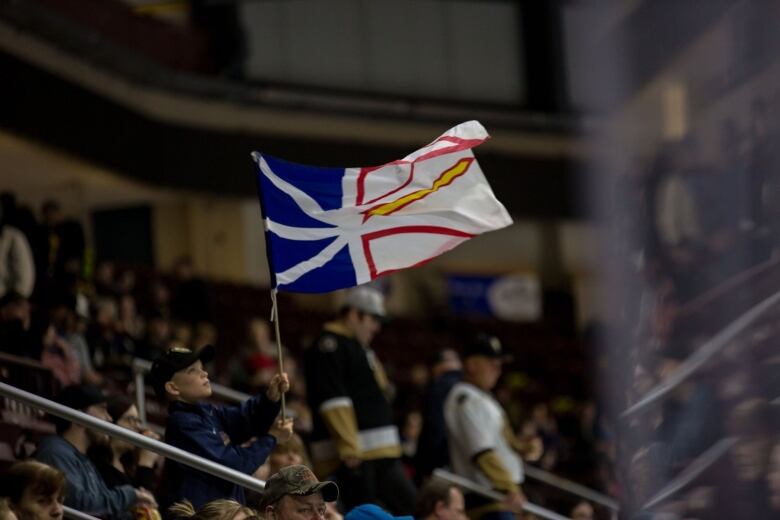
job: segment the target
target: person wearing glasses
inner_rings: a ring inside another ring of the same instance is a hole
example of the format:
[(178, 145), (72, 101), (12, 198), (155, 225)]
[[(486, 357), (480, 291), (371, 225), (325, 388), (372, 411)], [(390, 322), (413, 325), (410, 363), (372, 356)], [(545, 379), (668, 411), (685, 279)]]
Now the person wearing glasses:
[[(156, 452), (136, 448), (131, 444), (113, 436), (108, 443), (102, 443), (91, 447), (89, 455), (104, 480), (109, 487), (113, 487), (128, 484), (141, 488), (152, 490), (156, 488), (155, 475), (155, 465), (160, 456)], [(109, 398), (107, 405), (107, 410), (113, 421), (117, 425), (137, 433), (159, 440), (159, 435), (143, 426), (136, 406), (128, 396), (120, 394)]]

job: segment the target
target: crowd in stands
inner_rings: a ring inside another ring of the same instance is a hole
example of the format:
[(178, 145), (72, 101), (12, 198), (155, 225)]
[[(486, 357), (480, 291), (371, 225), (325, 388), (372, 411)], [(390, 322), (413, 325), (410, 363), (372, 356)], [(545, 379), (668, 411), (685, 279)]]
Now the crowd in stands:
[[(201, 352), (208, 344), (217, 346), (212, 379), (253, 395), (264, 393), (279, 369), (277, 347), (267, 320), (257, 317), (268, 313), (267, 296), (259, 289), (206, 281), (195, 274), (191, 261), (182, 258), (169, 274), (137, 266), (119, 266), (98, 256), (86, 239), (78, 220), (67, 218), (55, 200), (44, 203), (39, 220), (9, 192), (2, 195), (1, 239), (7, 243), (0, 270), (0, 357), (3, 380), (158, 440), (167, 414), (164, 400), (147, 391), (148, 423), (143, 423), (128, 395), (134, 395), (133, 359), (155, 360), (173, 348)], [(537, 348), (523, 351), (523, 338), (512, 339), (516, 360), (508, 366), (494, 393), (506, 412), (526, 462), (566, 476), (607, 493), (618, 493), (611, 466), (614, 449), (611, 428), (607, 426), (585, 381), (587, 345), (531, 326)], [(458, 351), (463, 347), (462, 336), (469, 328), (513, 337), (511, 325), (487, 321), (452, 328), (437, 321), (433, 328), (421, 322), (402, 319), (387, 326), (377, 335), (376, 350), (382, 360), (386, 379), (383, 392), (393, 402), (391, 419), (400, 433), (402, 472), (418, 488), (434, 468), (446, 463), (446, 448), (441, 452), (443, 394), (436, 397), (437, 380), (443, 377), (453, 383), (460, 378)], [(80, 484), (65, 470), (68, 482), (64, 489), (44, 493), (61, 504), (68, 491), (82, 485), (91, 499), (102, 495), (102, 489), (115, 493), (105, 504), (70, 502), (86, 511), (104, 511), (104, 516), (120, 518), (130, 514), (167, 514), (160, 501), (167, 462), (157, 455), (77, 425), (31, 412), (34, 421), (11, 427), (20, 418), (6, 398), (3, 414), (5, 452), (2, 468), (31, 456), (63, 469), (62, 457), (66, 455), (77, 465)], [(253, 474), (265, 480), (287, 465), (301, 463), (311, 466), (311, 437), (317, 418), (309, 405), (302, 347), (315, 341), (320, 327), (329, 316), (296, 308), (289, 300), (293, 324), (284, 329), (285, 370), (291, 382), (286, 403), (296, 434), (276, 447)], [(592, 507), (528, 481), (524, 487), (530, 500), (560, 511)], [(432, 427), (442, 459), (429, 461)], [(336, 520), (346, 511), (339, 500), (340, 510), (329, 504), (327, 517)], [(259, 509), (263, 498), (249, 493), (242, 502)], [(8, 496), (9, 507), (19, 515), (19, 496)], [(75, 399), (62, 394), (76, 387), (87, 393)], [(28, 377), (30, 366), (50, 378)], [(431, 395), (440, 415), (431, 418)], [(410, 343), (407, 351), (396, 346), (401, 340)], [(189, 516), (200, 515), (197, 503)], [(94, 390), (107, 397), (100, 402)]]
[[(624, 260), (625, 311), (600, 331), (609, 337), (603, 377), (616, 383), (610, 387), (620, 442), (616, 445), (621, 482), (631, 483), (622, 492), (629, 510), (641, 519), (664, 513), (668, 518), (774, 518), (780, 513), (777, 454), (780, 450), (780, 415), (773, 401), (780, 396), (776, 373), (779, 358), (777, 318), (780, 310), (776, 304), (719, 345), (712, 341), (732, 322), (780, 289), (777, 278), (780, 229), (777, 200), (780, 193), (780, 126), (776, 123), (780, 102), (757, 99), (751, 105), (749, 125), (742, 129), (736, 121), (726, 120), (715, 143), (693, 130), (680, 141), (663, 145), (640, 173), (621, 179), (615, 200), (615, 252)], [(690, 374), (648, 405), (625, 412), (660, 385), (668, 384), (695, 365)], [(732, 438), (735, 446), (720, 453), (716, 448)], [(702, 356), (710, 349), (715, 354), (705, 362)], [(668, 485), (677, 489), (659, 498)], [(690, 472), (693, 467), (704, 470), (694, 477)], [(717, 150), (717, 154), (700, 152), (704, 148)]]

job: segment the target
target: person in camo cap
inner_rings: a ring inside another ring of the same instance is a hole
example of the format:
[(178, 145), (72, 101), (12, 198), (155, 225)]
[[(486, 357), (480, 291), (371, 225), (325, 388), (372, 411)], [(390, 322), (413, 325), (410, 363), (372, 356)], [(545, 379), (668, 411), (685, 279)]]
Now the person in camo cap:
[(260, 503), (260, 512), (266, 520), (306, 520), (326, 518), (328, 512), (326, 502), (336, 502), (340, 493), (338, 487), (333, 481), (319, 481), (314, 474), (308, 467), (301, 465), (292, 465), (281, 469), (267, 480), (263, 497)]

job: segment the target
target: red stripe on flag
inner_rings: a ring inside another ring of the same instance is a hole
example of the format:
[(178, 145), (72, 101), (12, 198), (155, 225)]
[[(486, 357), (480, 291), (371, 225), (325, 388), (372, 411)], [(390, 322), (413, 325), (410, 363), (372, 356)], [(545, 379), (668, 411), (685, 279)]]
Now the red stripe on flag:
[[(431, 146), (441, 141), (447, 141), (454, 144), (448, 147), (432, 151), (422, 155), (412, 161), (400, 160), (393, 161), (379, 166), (367, 167), (362, 167), (357, 180), (356, 206), (364, 205), (363, 199), (365, 195), (365, 179), (369, 173), (384, 167), (400, 164), (412, 164), (437, 157), (446, 154), (472, 148), (484, 142), (487, 139), (466, 139), (450, 136), (441, 136), (424, 148)], [(364, 203), (369, 204), (375, 202), (398, 191), (410, 183), (413, 178), (414, 167), (412, 166), (409, 177), (401, 186), (387, 193), (377, 197)]]
[(392, 269), (380, 272), (377, 271), (370, 249), (370, 241), (376, 239), (394, 235), (412, 233), (425, 233), (454, 236), (465, 238), (472, 238), (476, 235), (452, 228), (448, 228), (437, 226), (418, 225), (414, 226), (403, 226), (381, 230), (365, 234), (361, 236), (366, 262), (369, 268), (369, 272), (372, 280), (380, 276), (389, 274), (398, 270), (422, 265), (436, 258), (438, 254), (418, 262), (412, 265), (397, 269)]

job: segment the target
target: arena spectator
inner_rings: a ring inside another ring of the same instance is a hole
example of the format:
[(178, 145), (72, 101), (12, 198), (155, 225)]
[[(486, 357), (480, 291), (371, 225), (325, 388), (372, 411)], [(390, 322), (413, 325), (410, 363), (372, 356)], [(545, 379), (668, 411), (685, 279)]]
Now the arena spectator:
[(79, 222), (70, 218), (66, 218), (59, 203), (54, 200), (46, 200), (42, 206), (42, 226), (47, 239), (43, 244), (44, 249), (35, 254), (41, 258), (39, 263), (45, 266), (45, 270), (41, 275), (46, 275), (58, 286), (67, 278), (81, 275), (83, 267), (82, 263), (86, 244), (83, 228)]
[(450, 392), (445, 402), (444, 414), (450, 446), (450, 456), (454, 472), (463, 477), (506, 494), (505, 503), (498, 503), (469, 493), (466, 497), (466, 503), (470, 518), (480, 518), (492, 520), (512, 520), (515, 514), (520, 512), (526, 499), (519, 485), (524, 481), (523, 462), (519, 453), (516, 439), (503, 409), (490, 393), (495, 386), (502, 371), (502, 363), (507, 359), (499, 339), (486, 335), (480, 335), (468, 343), (463, 353), (464, 365), (464, 381), (457, 383)]
[(214, 319), (214, 304), (209, 285), (203, 279), (195, 275), (193, 264), (191, 258), (180, 258), (173, 268), (174, 283), (171, 300), (172, 319), (191, 325), (201, 322), (213, 323)]
[(41, 352), (40, 342), (36, 341), (34, 333), (31, 329), (32, 319), (29, 300), (17, 292), (9, 292), (0, 298), (0, 351), (19, 356), (39, 359)]
[(17, 517), (24, 520), (47, 520), (63, 518), (63, 506), (67, 484), (65, 476), (62, 472), (55, 468), (36, 461), (24, 461), (13, 464), (5, 474), (2, 480), (3, 485), (0, 495), (8, 497), (8, 504)]
[(415, 477), (418, 483), (430, 475), (435, 468), (447, 466), (449, 462), (449, 455), (443, 411), (444, 402), (450, 390), (462, 377), (462, 364), (458, 353), (452, 349), (443, 349), (436, 353), (431, 364), (431, 381), (426, 391), (422, 427), (415, 456)]
[(259, 518), (256, 512), (234, 500), (228, 499), (218, 499), (205, 504), (203, 507), (196, 511), (192, 504), (188, 501), (177, 502), (168, 508), (168, 514), (170, 518), (175, 519), (204, 520), (256, 520)]
[(314, 413), (311, 449), (315, 472), (320, 475), (334, 475), (341, 486), (343, 503), (347, 509), (366, 502), (380, 502), (394, 512), (410, 513), (414, 504), (415, 489), (405, 474), (400, 459), (401, 453), (400, 438), (385, 391), (390, 386), (383, 366), (371, 348), (371, 342), (380, 329), (382, 320), (385, 316), (384, 299), (381, 293), (369, 287), (357, 287), (349, 292), (338, 320), (326, 324), (314, 344), (303, 354), (309, 404)]
[[(92, 447), (88, 454), (108, 486), (113, 487), (129, 484), (137, 487), (151, 490), (156, 489), (155, 465), (160, 456), (156, 452), (140, 449), (116, 437), (112, 437), (108, 444), (100, 444)], [(117, 394), (108, 399), (107, 410), (114, 423), (124, 428), (147, 436), (156, 440), (160, 438), (156, 433), (143, 427), (136, 406), (130, 398), (123, 394)]]
[(308, 467), (301, 465), (294, 465), (283, 468), (268, 479), (260, 506), (262, 514), (266, 520), (306, 520), (314, 517), (325, 518), (327, 511), (326, 503), (336, 501), (339, 496), (339, 488), (333, 481), (319, 481), (314, 474)]
[(594, 508), (588, 501), (582, 500), (575, 505), (572, 509), (570, 515), (572, 520), (594, 520)]
[(423, 485), (418, 494), (416, 506), (414, 512), (414, 518), (420, 520), (468, 520), (465, 511), (464, 496), (460, 489), (452, 484), (435, 479), (431, 479)]
[(153, 309), (146, 315), (146, 328), (144, 338), (136, 344), (135, 355), (143, 359), (152, 360), (166, 351), (170, 343), (172, 330), (170, 320), (158, 309)]
[[(244, 402), (239, 406), (217, 407), (206, 402), (211, 395), (211, 385), (203, 364), (213, 359), (216, 350), (210, 345), (198, 351), (181, 348), (170, 349), (154, 361), (150, 377), (157, 396), (170, 402), (165, 437), (167, 443), (247, 474), (253, 474), (264, 462), (279, 440), (286, 440), (292, 435), (292, 419), (276, 421), (281, 394), (290, 388), (286, 373), (275, 376), (266, 392)], [(168, 504), (187, 499), (197, 508), (216, 498), (232, 498), (243, 504), (245, 501), (243, 487), (169, 460), (165, 467), (163, 502)]]
[[(57, 468), (65, 474), (67, 480), (66, 505), (81, 511), (99, 515), (108, 515), (112, 518), (131, 519), (129, 509), (136, 505), (156, 505), (155, 499), (148, 491), (127, 485), (112, 488), (108, 487), (93, 464), (85, 454), (93, 444), (108, 442), (108, 436), (60, 418), (55, 418), (57, 435), (47, 437), (41, 441), (34, 455), (36, 459)], [(102, 420), (110, 421), (111, 417), (107, 412), (105, 395), (97, 388), (89, 386), (71, 386), (62, 390), (56, 399), (60, 404), (85, 413)]]

